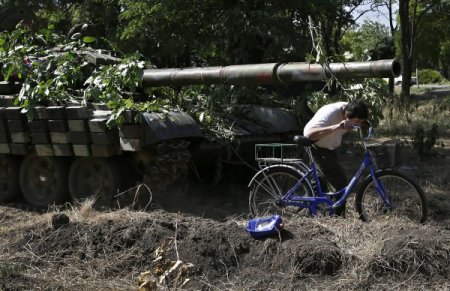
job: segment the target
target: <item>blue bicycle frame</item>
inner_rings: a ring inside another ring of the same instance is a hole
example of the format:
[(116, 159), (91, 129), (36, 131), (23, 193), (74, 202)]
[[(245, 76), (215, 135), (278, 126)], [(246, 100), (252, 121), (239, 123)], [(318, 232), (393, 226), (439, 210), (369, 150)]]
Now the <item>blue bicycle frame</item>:
[[(385, 191), (384, 187), (381, 182), (376, 176), (376, 170), (375, 165), (367, 149), (364, 154), (364, 158), (359, 168), (346, 187), (334, 193), (327, 193), (323, 192), (314, 161), (312, 160), (309, 171), (305, 173), (301, 179), (297, 181), (295, 185), (282, 197), (280, 199), (278, 203), (282, 205), (293, 206), (304, 208), (308, 208), (312, 216), (317, 214), (318, 205), (323, 203), (327, 205), (327, 209), (330, 215), (335, 215), (335, 209), (343, 204), (349, 196), (351, 191), (362, 176), (362, 174), (366, 168), (370, 168), (370, 174), (375, 184), (378, 193), (388, 209), (391, 209), (393, 205)], [(312, 197), (306, 196), (296, 196), (293, 194), (305, 181), (311, 181), (311, 175), (317, 185), (316, 196)], [(333, 201), (331, 198), (337, 196), (341, 196), (337, 201)]]

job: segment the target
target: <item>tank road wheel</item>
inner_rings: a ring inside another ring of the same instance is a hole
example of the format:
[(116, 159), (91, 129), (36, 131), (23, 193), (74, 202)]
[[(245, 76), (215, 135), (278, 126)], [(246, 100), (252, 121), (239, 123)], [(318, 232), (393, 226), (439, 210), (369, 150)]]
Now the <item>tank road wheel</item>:
[(95, 205), (101, 207), (110, 206), (114, 196), (121, 187), (122, 183), (119, 169), (117, 165), (112, 159), (90, 157), (88, 158), (79, 158), (71, 165), (69, 176), (69, 190), (71, 197), (75, 200), (82, 200), (91, 196), (95, 196), (97, 199)]
[(64, 158), (56, 157), (45, 157), (32, 155), (25, 158), (20, 168), (20, 187), (26, 201), (32, 206), (38, 208), (45, 208), (49, 205), (66, 201), (68, 197), (67, 181), (68, 175), (68, 163)]
[(20, 157), (9, 155), (0, 155), (0, 202), (9, 202), (19, 198), (21, 194), (20, 189), (19, 178), (19, 174), (21, 159)]

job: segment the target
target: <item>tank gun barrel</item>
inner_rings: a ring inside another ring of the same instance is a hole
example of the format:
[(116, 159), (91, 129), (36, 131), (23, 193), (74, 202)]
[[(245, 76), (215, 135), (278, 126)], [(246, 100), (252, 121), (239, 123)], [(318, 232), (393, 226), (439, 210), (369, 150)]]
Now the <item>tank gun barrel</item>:
[(279, 63), (257, 64), (235, 65), (218, 67), (154, 69), (145, 69), (143, 77), (143, 87), (170, 86), (179, 86), (203, 84), (226, 84), (235, 85), (239, 84), (243, 85), (256, 84), (283, 84), (312, 81), (319, 81), (326, 80), (333, 76), (339, 79), (360, 78), (385, 78), (398, 76), (401, 72), (401, 67), (399, 62), (393, 59), (388, 60), (383, 60), (363, 62), (333, 63), (323, 67), (319, 64), (311, 64), (298, 62), (288, 63)]

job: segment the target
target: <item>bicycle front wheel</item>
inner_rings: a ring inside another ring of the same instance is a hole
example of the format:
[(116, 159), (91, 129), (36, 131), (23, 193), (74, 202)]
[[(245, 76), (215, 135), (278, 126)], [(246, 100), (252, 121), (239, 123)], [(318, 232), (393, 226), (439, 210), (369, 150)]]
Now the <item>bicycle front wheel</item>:
[(367, 222), (386, 217), (398, 216), (406, 218), (412, 221), (422, 223), (426, 221), (427, 215), (427, 204), (425, 196), (421, 188), (412, 180), (403, 174), (393, 170), (382, 170), (376, 173), (376, 178), (380, 181), (388, 200), (390, 204), (384, 202), (381, 197), (376, 188), (372, 175), (365, 179), (355, 198), (355, 207), (362, 220)]
[[(249, 200), (250, 212), (252, 216), (264, 216), (277, 214), (287, 216), (294, 214), (302, 214), (309, 211), (308, 210), (294, 206), (288, 206), (280, 203), (280, 199), (302, 178), (302, 174), (300, 172), (290, 168), (280, 166), (267, 169), (257, 177), (253, 183), (250, 193)], [(299, 196), (313, 196), (313, 190), (308, 180), (305, 180), (292, 195)]]

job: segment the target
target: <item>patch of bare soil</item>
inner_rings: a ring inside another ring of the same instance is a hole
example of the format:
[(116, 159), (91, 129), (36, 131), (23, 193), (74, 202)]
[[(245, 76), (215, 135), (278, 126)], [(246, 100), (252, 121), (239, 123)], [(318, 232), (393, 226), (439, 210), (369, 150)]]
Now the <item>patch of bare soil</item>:
[[(55, 209), (43, 214), (0, 205), (0, 290), (41, 289), (137, 289), (139, 284), (145, 290), (185, 289), (190, 290), (299, 290), (322, 289), (356, 290), (369, 289), (398, 290), (411, 289), (442, 290), (448, 288), (450, 269), (450, 214), (448, 161), (449, 153), (443, 151), (441, 155), (424, 160), (410, 160), (404, 171), (417, 178), (427, 194), (430, 207), (430, 221), (422, 225), (394, 218), (368, 223), (361, 222), (356, 216), (350, 200), (346, 218), (310, 217), (284, 218), (284, 229), (276, 236), (259, 240), (252, 239), (245, 231), (248, 192), (245, 183), (236, 184), (224, 183), (214, 190), (206, 185), (194, 195), (192, 190), (178, 192), (169, 197), (154, 197), (160, 206), (152, 205), (148, 212), (138, 212), (125, 209), (102, 212), (93, 210), (91, 201), (75, 207)], [(359, 154), (353, 147), (342, 152), (343, 159)]]

